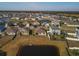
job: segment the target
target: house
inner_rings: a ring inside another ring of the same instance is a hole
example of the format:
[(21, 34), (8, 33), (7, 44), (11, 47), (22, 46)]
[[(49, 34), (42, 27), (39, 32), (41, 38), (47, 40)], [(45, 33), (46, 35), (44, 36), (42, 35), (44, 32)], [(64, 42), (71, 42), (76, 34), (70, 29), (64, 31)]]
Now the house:
[(1, 21), (0, 24), (0, 35), (4, 35), (4, 33), (2, 33), (6, 30), (6, 26), (5, 22)]
[(37, 35), (46, 36), (46, 31), (42, 28), (39, 27), (35, 29), (36, 36)]
[(35, 28), (39, 26), (41, 24), (39, 22), (35, 21), (36, 22), (32, 22), (31, 25)]
[(19, 28), (19, 31), (21, 35), (29, 35), (29, 28)]
[(79, 22), (79, 17), (78, 20)]
[(76, 36), (79, 40), (79, 27), (77, 27), (75, 32), (76, 34)]
[(19, 17), (13, 17), (10, 19), (15, 20), (19, 20)]
[(25, 16), (24, 20), (28, 20), (27, 16), (26, 18)]
[(52, 35), (56, 35), (54, 34), (59, 35), (61, 34), (61, 32), (59, 28), (53, 28), (49, 27), (49, 31), (46, 32), (51, 34)]
[(38, 23), (42, 23), (40, 24), (45, 23), (50, 23), (51, 21), (47, 19), (43, 19), (38, 21), (40, 22)]
[(4, 32), (6, 28), (5, 27), (0, 25), (0, 35), (4, 36), (4, 33), (2, 32)]
[(27, 21), (23, 22), (24, 23), (20, 24), (20, 26), (23, 25), (23, 27), (29, 28), (30, 25), (29, 22), (25, 22)]
[(60, 26), (57, 24), (51, 24), (49, 28), (49, 31), (46, 32), (51, 34), (52, 35), (56, 35), (54, 34), (59, 35), (61, 34)]
[(10, 26), (16, 26), (18, 24), (15, 22), (10, 21), (8, 24)]
[(6, 34), (9, 35), (15, 35), (17, 30), (15, 29), (17, 28), (13, 29), (10, 27), (8, 27), (5, 31)]
[(9, 18), (7, 17), (3, 17), (5, 18), (0, 18), (0, 22), (8, 22), (9, 20)]
[(57, 20), (55, 19), (51, 21), (51, 25), (61, 26), (60, 25), (60, 20)]
[(35, 18), (31, 18), (32, 22), (33, 21), (37, 20)]
[(1, 18), (4, 16), (0, 15), (0, 19)]
[(46, 26), (44, 27), (49, 27), (49, 23), (45, 22), (44, 22), (40, 25)]
[(8, 26), (7, 22), (5, 25), (5, 28), (9, 27)]
[(30, 26), (30, 24), (28, 23), (24, 26), (27, 28), (31, 27)]

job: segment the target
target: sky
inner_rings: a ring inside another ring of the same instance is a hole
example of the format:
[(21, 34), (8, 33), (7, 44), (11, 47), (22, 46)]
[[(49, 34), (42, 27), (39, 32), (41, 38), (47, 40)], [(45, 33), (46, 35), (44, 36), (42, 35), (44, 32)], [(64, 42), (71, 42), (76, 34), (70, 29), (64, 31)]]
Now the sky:
[(28, 10), (37, 11), (79, 11), (79, 2), (0, 2), (0, 10), (25, 10), (30, 11)]

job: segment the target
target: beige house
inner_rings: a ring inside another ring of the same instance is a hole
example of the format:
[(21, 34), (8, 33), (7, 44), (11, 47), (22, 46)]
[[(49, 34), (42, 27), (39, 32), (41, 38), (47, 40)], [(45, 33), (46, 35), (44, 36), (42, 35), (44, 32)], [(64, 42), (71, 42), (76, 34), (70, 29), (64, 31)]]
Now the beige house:
[(35, 31), (36, 35), (45, 36), (46, 36), (46, 34), (45, 30), (39, 27), (35, 29)]
[(20, 28), (19, 30), (22, 36), (23, 35), (29, 35), (29, 30), (28, 29)]
[(9, 27), (5, 30), (5, 33), (8, 35), (15, 35), (16, 34), (16, 30)]

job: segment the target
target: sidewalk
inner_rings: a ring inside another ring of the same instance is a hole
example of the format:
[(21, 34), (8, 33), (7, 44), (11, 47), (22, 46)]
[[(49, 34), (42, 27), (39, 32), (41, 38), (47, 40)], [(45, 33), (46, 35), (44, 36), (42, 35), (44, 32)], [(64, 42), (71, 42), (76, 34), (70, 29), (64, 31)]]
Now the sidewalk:
[(67, 24), (67, 26), (74, 27), (79, 27), (79, 25), (73, 25)]
[(75, 38), (66, 37), (67, 40), (79, 41), (79, 39)]
[(79, 47), (69, 47), (69, 49), (79, 49)]
[(69, 35), (76, 36), (76, 33), (66, 33)]

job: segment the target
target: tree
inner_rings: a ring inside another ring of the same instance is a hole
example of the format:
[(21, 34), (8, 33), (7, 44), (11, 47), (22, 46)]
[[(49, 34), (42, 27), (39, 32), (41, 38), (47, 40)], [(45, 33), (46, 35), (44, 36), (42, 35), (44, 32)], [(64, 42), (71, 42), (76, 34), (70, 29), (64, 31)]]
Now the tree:
[(29, 30), (29, 35), (32, 35), (33, 33), (33, 31), (31, 30)]
[(60, 26), (61, 26), (65, 23), (63, 21), (60, 21)]

